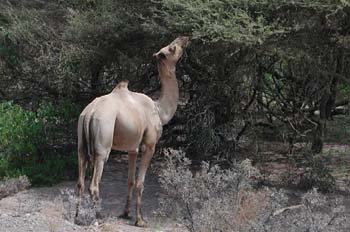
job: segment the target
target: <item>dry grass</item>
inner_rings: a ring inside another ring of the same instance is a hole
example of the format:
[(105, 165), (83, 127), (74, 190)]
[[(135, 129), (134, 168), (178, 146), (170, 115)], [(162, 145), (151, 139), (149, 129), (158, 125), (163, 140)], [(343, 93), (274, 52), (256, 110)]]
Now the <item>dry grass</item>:
[(59, 198), (54, 199), (54, 201), (41, 210), (41, 212), (44, 216), (45, 214), (45, 220), (49, 229), (50, 232), (58, 232), (59, 227), (63, 220), (64, 210), (63, 202), (61, 198), (57, 197)]

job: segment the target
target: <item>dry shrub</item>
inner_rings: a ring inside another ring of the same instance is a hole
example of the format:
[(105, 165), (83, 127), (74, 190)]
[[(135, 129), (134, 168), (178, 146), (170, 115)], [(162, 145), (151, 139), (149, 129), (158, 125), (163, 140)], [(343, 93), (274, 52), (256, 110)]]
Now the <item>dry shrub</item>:
[(27, 176), (21, 176), (17, 178), (5, 178), (4, 180), (0, 181), (0, 199), (1, 199), (10, 195), (12, 195), (18, 192), (26, 189), (30, 187), (30, 182)]
[(96, 215), (94, 207), (90, 197), (87, 193), (83, 195), (78, 217), (75, 217), (77, 200), (77, 196), (75, 190), (70, 188), (63, 188), (65, 189), (60, 189), (60, 193), (53, 201), (46, 205), (41, 211), (45, 216), (45, 220), (48, 227), (50, 231), (60, 231), (60, 227), (63, 223), (61, 222), (67, 222), (74, 223), (81, 226), (88, 226), (93, 225), (96, 221)]
[(268, 203), (268, 197), (265, 191), (252, 191), (240, 190), (237, 194), (237, 211), (235, 215), (235, 222), (240, 228), (244, 228), (256, 219), (261, 211)]
[(247, 160), (235, 165), (232, 169), (223, 170), (217, 165), (212, 166), (204, 161), (197, 172), (191, 171), (191, 161), (187, 159), (182, 151), (172, 150), (166, 150), (165, 153), (167, 160), (166, 164), (160, 175), (161, 185), (166, 194), (161, 201), (161, 211), (164, 216), (170, 217), (185, 224), (190, 231), (235, 231), (246, 230), (256, 219), (268, 200), (265, 193), (254, 190), (253, 187), (260, 175), (259, 171), (251, 165), (251, 161)]

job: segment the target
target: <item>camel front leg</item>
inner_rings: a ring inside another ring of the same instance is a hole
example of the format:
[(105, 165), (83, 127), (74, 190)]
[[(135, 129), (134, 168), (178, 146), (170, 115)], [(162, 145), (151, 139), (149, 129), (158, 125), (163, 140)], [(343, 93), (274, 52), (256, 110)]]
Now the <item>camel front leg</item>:
[(136, 186), (136, 220), (135, 225), (141, 227), (146, 227), (146, 224), (142, 217), (141, 208), (142, 195), (144, 188), (144, 182), (146, 173), (155, 150), (155, 146), (150, 146), (152, 147), (146, 147), (145, 151), (141, 159), (137, 181)]
[(135, 176), (136, 164), (137, 152), (129, 152), (128, 155), (129, 161), (128, 166), (128, 191), (126, 203), (124, 213), (119, 217), (127, 219), (131, 219), (130, 212), (130, 208), (133, 192), (133, 191), (135, 184)]

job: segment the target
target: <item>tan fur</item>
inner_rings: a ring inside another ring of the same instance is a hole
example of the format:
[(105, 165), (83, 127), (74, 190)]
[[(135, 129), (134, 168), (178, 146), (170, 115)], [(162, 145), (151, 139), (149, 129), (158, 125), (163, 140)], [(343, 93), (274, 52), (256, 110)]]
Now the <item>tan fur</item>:
[[(78, 156), (79, 166), (78, 191), (79, 197), (76, 215), (78, 215), (79, 206), (84, 189), (84, 181), (87, 164), (91, 159), (93, 170), (93, 174), (89, 190), (95, 204), (99, 203), (99, 183), (102, 175), (104, 163), (108, 160), (108, 157), (111, 150), (118, 150), (127, 151), (129, 156), (128, 189), (127, 202), (125, 208), (124, 217), (129, 217), (130, 211), (130, 204), (134, 187), (136, 191), (136, 225), (141, 226), (146, 226), (141, 214), (141, 200), (146, 172), (155, 149), (155, 146), (161, 135), (162, 131), (162, 125), (166, 124), (173, 116), (176, 110), (178, 101), (178, 86), (175, 74), (175, 67), (177, 62), (182, 55), (184, 49), (188, 44), (188, 37), (179, 37), (170, 44), (154, 54), (158, 61), (159, 77), (162, 85), (161, 96), (156, 102), (149, 97), (143, 94), (129, 91), (127, 82), (122, 82), (117, 85), (111, 93), (97, 98), (93, 101), (84, 109), (79, 118), (78, 125)], [(137, 181), (135, 182), (135, 168), (136, 156), (141, 146), (142, 154)]]

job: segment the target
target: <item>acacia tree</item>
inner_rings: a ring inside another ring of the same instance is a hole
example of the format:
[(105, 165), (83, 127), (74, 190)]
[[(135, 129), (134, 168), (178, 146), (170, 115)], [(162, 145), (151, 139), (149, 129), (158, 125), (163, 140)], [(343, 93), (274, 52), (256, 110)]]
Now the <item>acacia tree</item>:
[[(189, 128), (190, 140), (195, 141), (190, 144), (189, 148), (204, 153), (220, 153), (228, 144), (237, 143), (247, 129), (262, 126), (274, 129), (276, 135), (292, 144), (297, 141), (312, 141), (312, 151), (319, 153), (322, 149), (323, 128), (336, 112), (335, 106), (347, 103), (344, 98), (348, 93), (339, 94), (339, 88), (349, 83), (349, 43), (350, 1), (313, 1), (303, 0), (290, 2), (282, 0), (274, 1), (247, 1), (241, 0), (219, 1), (179, 0), (173, 1), (163, 0), (158, 2), (153, 23), (162, 29), (169, 28), (173, 31), (188, 33), (200, 41), (195, 55), (191, 54), (188, 71), (195, 83), (191, 85), (192, 102), (187, 108), (190, 112), (184, 121), (191, 122)], [(232, 125), (240, 130), (228, 130)], [(202, 132), (206, 135), (201, 136), (193, 131)], [(165, 25), (158, 22), (165, 19)]]
[[(325, 122), (336, 112), (335, 106), (345, 102), (348, 89), (343, 85), (349, 83), (350, 5), (348, 0), (324, 1), (299, 0), (291, 2), (286, 0), (265, 1), (225, 0), (186, 0), (132, 1), (95, 0), (61, 1), (52, 0), (40, 2), (11, 0), (0, 3), (0, 98), (28, 102), (36, 102), (43, 98), (71, 98), (78, 102), (86, 102), (98, 95), (108, 92), (115, 83), (123, 79), (128, 79), (133, 90), (155, 93), (159, 85), (151, 77), (156, 76), (156, 69), (149, 55), (179, 33), (192, 35), (192, 44), (178, 70), (181, 89), (181, 99), (183, 103), (173, 120), (165, 131), (168, 144), (183, 146), (189, 154), (199, 154), (201, 158), (215, 154), (222, 156), (233, 154), (239, 142), (244, 141), (246, 135), (255, 136), (262, 127), (264, 132), (273, 130), (275, 136), (293, 143), (298, 140), (313, 141), (315, 151), (319, 151)], [(339, 92), (340, 87), (346, 91)], [(320, 114), (314, 115), (318, 109)]]
[(160, 38), (144, 30), (142, 24), (143, 20), (142, 15), (148, 11), (148, 2), (134, 1), (132, 5), (125, 1), (114, 1), (110, 0), (96, 1), (85, 0), (77, 1), (61, 1), (51, 0), (43, 2), (33, 2), (12, 0), (0, 3), (0, 45), (1, 95), (6, 99), (11, 99), (20, 102), (36, 101), (44, 97), (50, 99), (57, 98), (71, 98), (77, 101), (87, 101), (96, 96), (106, 93), (118, 80), (127, 79), (137, 81), (143, 73), (146, 58), (150, 60), (154, 44), (149, 42)]

